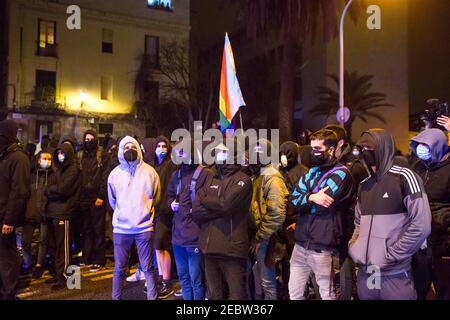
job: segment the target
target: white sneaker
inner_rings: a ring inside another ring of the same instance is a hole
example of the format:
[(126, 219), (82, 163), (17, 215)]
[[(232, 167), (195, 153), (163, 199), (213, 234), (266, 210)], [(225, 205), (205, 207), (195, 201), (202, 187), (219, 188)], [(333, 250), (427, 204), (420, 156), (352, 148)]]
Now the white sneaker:
[(144, 274), (139, 271), (141, 270), (137, 269), (135, 273), (132, 275), (126, 278), (126, 281), (129, 282), (138, 282), (142, 280), (145, 280)]

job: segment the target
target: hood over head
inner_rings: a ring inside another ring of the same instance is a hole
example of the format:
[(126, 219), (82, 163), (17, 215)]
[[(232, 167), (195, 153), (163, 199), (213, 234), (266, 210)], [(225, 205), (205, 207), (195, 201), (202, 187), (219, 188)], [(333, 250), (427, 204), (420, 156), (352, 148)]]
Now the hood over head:
[(97, 147), (98, 145), (98, 136), (96, 132), (96, 131), (90, 129), (86, 131), (85, 132), (83, 135), (83, 146), (85, 151), (87, 149), (85, 140), (87, 135), (89, 134), (93, 136), (94, 138), (94, 140), (93, 140)]
[(423, 131), (416, 136), (411, 139), (410, 146), (415, 155), (417, 155), (417, 145), (422, 144), (426, 145), (430, 148), (431, 156), (431, 163), (434, 164), (440, 162), (443, 158), (449, 151), (448, 142), (448, 138), (442, 130), (434, 128), (430, 128)]
[(369, 145), (375, 148), (375, 157), (377, 168), (376, 176), (381, 177), (385, 174), (391, 169), (394, 164), (395, 144), (393, 136), (387, 131), (383, 129), (376, 128), (363, 132), (357, 144), (359, 146), (365, 145)]
[(18, 125), (12, 120), (3, 120), (5, 121), (0, 121), (0, 151), (5, 150), (15, 142), (18, 130)]
[(144, 161), (148, 164), (153, 164), (155, 161), (155, 153), (156, 143), (156, 139), (152, 137), (147, 137), (142, 140), (142, 144), (144, 151), (143, 158), (144, 156)]
[[(58, 148), (57, 147), (53, 153), (53, 157), (54, 161), (56, 167), (61, 168), (67, 167), (68, 166), (76, 162), (75, 155), (75, 151), (71, 144), (63, 143)], [(61, 166), (61, 164), (58, 160), (58, 151), (61, 150), (65, 153), (65, 159), (63, 164)]]
[(289, 169), (295, 166), (299, 163), (299, 148), (298, 144), (292, 141), (288, 141), (283, 143), (280, 147), (280, 156), (284, 154), (287, 158), (288, 164), (287, 169)]
[[(127, 168), (131, 167), (135, 167), (139, 165), (143, 162), (143, 156), (142, 151), (139, 144), (137, 140), (132, 137), (129, 136), (125, 136), (120, 142), (118, 149), (118, 159), (120, 163), (121, 166)], [(132, 163), (128, 163), (125, 159), (124, 156), (124, 150), (125, 146), (130, 143), (132, 144), (136, 147), (137, 151), (137, 160)]]
[(74, 138), (70, 135), (63, 135), (59, 140), (58, 145), (60, 146), (65, 142), (69, 142), (75, 150), (76, 148), (76, 143)]
[[(168, 150), (167, 155), (171, 156), (170, 155), (171, 149), (171, 145), (169, 139), (167, 137), (163, 136), (158, 136), (155, 140), (155, 145), (153, 149), (153, 151), (155, 151), (158, 143), (163, 142), (166, 144)], [(167, 159), (167, 156), (166, 157)]]

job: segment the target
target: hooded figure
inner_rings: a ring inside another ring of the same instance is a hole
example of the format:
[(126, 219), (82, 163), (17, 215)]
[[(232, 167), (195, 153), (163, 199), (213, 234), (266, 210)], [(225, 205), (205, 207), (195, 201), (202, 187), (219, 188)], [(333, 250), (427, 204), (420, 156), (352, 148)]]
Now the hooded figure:
[(109, 203), (114, 211), (112, 220), (114, 237), (114, 252), (115, 262), (113, 280), (112, 299), (119, 300), (122, 296), (123, 289), (131, 246), (135, 241), (139, 257), (140, 267), (145, 276), (147, 284), (147, 299), (154, 300), (158, 296), (154, 274), (153, 260), (154, 260), (152, 233), (154, 226), (155, 206), (157, 206), (160, 199), (160, 181), (158, 175), (154, 169), (143, 161), (143, 155), (138, 140), (126, 135), (120, 142), (118, 152), (119, 166), (113, 169), (108, 179), (108, 189)]
[[(301, 164), (299, 157), (299, 147), (296, 143), (292, 141), (284, 142), (280, 147), (280, 171), (283, 176), (290, 195), (292, 195), (295, 187), (298, 183), (301, 177), (308, 172), (308, 168)], [(296, 218), (295, 209), (290, 199), (287, 203), (286, 218), (283, 230), (284, 230), (290, 225), (296, 222)], [(293, 240), (290, 236), (288, 240)]]
[[(442, 300), (450, 300), (450, 279), (449, 274), (450, 266), (448, 257), (450, 256), (450, 151), (447, 145), (447, 137), (440, 129), (427, 129), (411, 139), (410, 147), (413, 152), (420, 160), (413, 164), (413, 170), (419, 174), (424, 181), (424, 187), (429, 199), (432, 217), (432, 226), (431, 235), (429, 239), (432, 250), (432, 260), (434, 285), (436, 289), (437, 299)], [(422, 279), (425, 276), (423, 271), (419, 270), (415, 273)], [(427, 293), (431, 282), (429, 281), (425, 285), (423, 293)], [(428, 265), (425, 270), (430, 270)], [(430, 280), (432, 275), (428, 275)]]
[[(118, 154), (120, 165), (113, 169), (108, 179), (108, 192), (110, 204), (114, 211), (113, 221), (114, 233), (134, 234), (153, 230), (153, 223), (155, 206), (160, 200), (160, 180), (155, 170), (143, 161), (143, 155), (138, 142), (134, 138), (127, 136), (122, 139), (119, 145)], [(124, 149), (129, 143), (136, 148), (136, 159), (126, 160)]]
[[(248, 230), (248, 215), (252, 194), (252, 184), (250, 178), (240, 170), (240, 165), (237, 164), (237, 148), (234, 148), (234, 154), (231, 154), (229, 149), (223, 145), (224, 148), (216, 149), (216, 175), (211, 175), (198, 191), (192, 211), (193, 218), (201, 225), (200, 240), (200, 248), (205, 257), (205, 270), (209, 291), (209, 298), (213, 300), (222, 300), (227, 298), (223, 286), (222, 279), (228, 284), (229, 300), (243, 300), (247, 298), (246, 291), (246, 267), (249, 247)], [(233, 158), (233, 163), (226, 163), (231, 162), (229, 158)]]
[(60, 147), (55, 150), (53, 154), (54, 163), (56, 171), (48, 183), (45, 194), (47, 200), (46, 204), (47, 224), (48, 228), (49, 242), (54, 252), (56, 268), (56, 276), (54, 285), (52, 287), (53, 290), (59, 290), (66, 287), (66, 280), (65, 273), (67, 268), (71, 263), (70, 237), (71, 233), (71, 223), (77, 214), (82, 180), (79, 169), (77, 164), (74, 150), (71, 144), (63, 143)]
[(145, 162), (150, 165), (154, 166), (155, 161), (156, 159), (155, 157), (156, 139), (151, 137), (149, 138), (144, 138), (142, 142), (142, 144), (144, 151), (143, 158), (144, 156), (144, 162)]
[(91, 266), (90, 271), (94, 272), (105, 266), (106, 262), (105, 255), (106, 244), (105, 237), (105, 216), (106, 212), (107, 182), (110, 157), (99, 144), (97, 133), (93, 130), (87, 130), (83, 136), (83, 148), (77, 154), (82, 176), (82, 185), (80, 199), (80, 207), (83, 223), (82, 229), (83, 239), (83, 255), (84, 263)]
[(30, 163), (26, 154), (16, 143), (16, 137), (18, 129), (17, 124), (11, 120), (0, 121), (0, 226), (1, 230), (0, 251), (0, 299), (14, 299), (18, 282), (20, 270), (20, 259), (18, 254), (14, 229), (15, 227), (20, 226), (23, 221), (25, 211), (26, 201), (29, 195), (30, 181)]
[[(349, 244), (349, 255), (359, 267), (358, 282), (358, 294), (361, 299), (415, 299), (416, 295), (411, 278), (411, 257), (416, 253), (430, 233), (431, 227), (431, 214), (427, 196), (424, 190), (421, 178), (411, 170), (402, 167), (394, 166), (394, 140), (391, 134), (383, 129), (372, 129), (363, 133), (357, 144), (361, 149), (364, 160), (371, 171), (371, 176), (361, 183), (358, 193), (358, 199), (355, 211), (355, 230)], [(375, 267), (381, 274), (381, 283), (392, 282), (390, 286), (382, 286), (381, 289), (371, 290), (367, 286), (367, 279), (373, 271)]]

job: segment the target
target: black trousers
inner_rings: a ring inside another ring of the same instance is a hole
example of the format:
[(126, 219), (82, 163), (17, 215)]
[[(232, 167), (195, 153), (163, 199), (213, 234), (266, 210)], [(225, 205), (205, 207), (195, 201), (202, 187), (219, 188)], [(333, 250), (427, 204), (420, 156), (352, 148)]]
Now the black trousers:
[(0, 300), (11, 300), (15, 299), (16, 291), (19, 278), (20, 274), (20, 265), (21, 263), (19, 254), (17, 248), (16, 240), (16, 236), (14, 232), (8, 235), (4, 235), (0, 234)]
[(66, 270), (68, 266), (72, 264), (72, 254), (70, 248), (70, 220), (64, 220), (53, 218), (47, 218), (48, 234), (48, 244), (51, 249), (52, 250), (55, 262), (56, 276), (60, 281), (66, 279)]
[[(205, 267), (206, 281), (208, 285), (208, 298), (212, 300), (222, 300), (226, 299), (233, 300), (247, 300), (246, 279), (246, 268), (247, 264), (246, 260), (232, 257), (221, 257), (209, 255), (205, 255)], [(226, 292), (228, 292), (228, 298), (226, 293)]]
[(83, 238), (83, 258), (85, 264), (97, 264), (103, 266), (106, 264), (105, 253), (106, 248), (105, 229), (106, 207), (105, 203), (101, 207), (97, 207), (93, 204), (89, 206), (81, 206), (83, 221), (83, 226), (82, 230)]

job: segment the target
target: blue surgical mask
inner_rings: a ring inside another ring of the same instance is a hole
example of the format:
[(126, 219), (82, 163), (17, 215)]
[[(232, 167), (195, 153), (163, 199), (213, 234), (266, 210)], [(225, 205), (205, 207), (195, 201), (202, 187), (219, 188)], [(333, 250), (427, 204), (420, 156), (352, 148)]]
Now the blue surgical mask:
[(162, 158), (166, 156), (167, 152), (167, 148), (156, 148), (155, 153), (157, 157)]
[(429, 147), (423, 144), (419, 144), (416, 149), (416, 156), (422, 160), (426, 161), (430, 159), (432, 157), (431, 154)]

